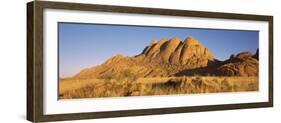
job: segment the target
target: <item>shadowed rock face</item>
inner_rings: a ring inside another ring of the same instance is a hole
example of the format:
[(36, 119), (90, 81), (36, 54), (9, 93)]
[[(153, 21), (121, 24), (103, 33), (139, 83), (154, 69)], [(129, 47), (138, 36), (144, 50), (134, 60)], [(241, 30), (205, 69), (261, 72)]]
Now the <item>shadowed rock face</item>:
[(259, 60), (259, 49), (256, 50), (256, 55), (255, 53), (254, 58), (257, 58), (255, 59)]
[(253, 54), (249, 52), (242, 52), (233, 57), (228, 60), (225, 61), (223, 65), (222, 65), (217, 68), (216, 67), (216, 72), (218, 75), (235, 76), (258, 76), (259, 69), (258, 65), (259, 66), (258, 60), (256, 56), (258, 56), (258, 54)]
[(165, 63), (170, 63), (169, 58), (170, 60), (171, 55), (176, 49), (181, 42), (179, 38), (175, 37), (166, 42), (162, 45), (161, 44), (160, 51), (157, 55), (156, 58), (162, 59), (160, 60)]
[(152, 42), (147, 48), (147, 50), (145, 50), (146, 56), (148, 56), (150, 58), (155, 58), (157, 54), (159, 54), (161, 46), (165, 44), (167, 41), (168, 43), (168, 39), (161, 39), (161, 40), (157, 42), (154, 40)]
[(104, 64), (83, 70), (73, 77), (76, 78), (104, 78), (117, 77), (124, 73), (132, 75), (138, 77), (158, 77), (177, 76), (200, 75), (206, 75), (229, 76), (258, 76), (258, 49), (255, 55), (249, 52), (242, 52), (236, 55), (231, 55), (229, 59), (224, 61), (220, 61), (216, 60), (211, 52), (196, 39), (190, 36), (183, 41), (176, 37), (169, 39), (164, 38), (159, 40), (154, 39), (143, 51), (142, 53), (133, 57), (128, 57), (120, 55), (117, 55), (107, 60)]

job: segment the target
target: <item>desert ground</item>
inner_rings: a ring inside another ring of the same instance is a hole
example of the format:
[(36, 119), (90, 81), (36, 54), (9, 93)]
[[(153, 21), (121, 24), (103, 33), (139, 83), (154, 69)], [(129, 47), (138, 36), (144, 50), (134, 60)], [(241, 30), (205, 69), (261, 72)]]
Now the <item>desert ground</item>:
[(138, 79), (132, 78), (126, 78), (121, 81), (117, 80), (97, 79), (73, 80), (75, 79), (62, 79), (59, 85), (60, 99), (90, 98), (105, 97), (113, 97), (136, 96), (163, 95), (178, 94), (216, 93), (219, 92), (233, 92), (258, 91), (258, 77), (217, 77), (205, 76), (189, 77), (185, 76), (183, 77), (169, 77), (139, 78)]

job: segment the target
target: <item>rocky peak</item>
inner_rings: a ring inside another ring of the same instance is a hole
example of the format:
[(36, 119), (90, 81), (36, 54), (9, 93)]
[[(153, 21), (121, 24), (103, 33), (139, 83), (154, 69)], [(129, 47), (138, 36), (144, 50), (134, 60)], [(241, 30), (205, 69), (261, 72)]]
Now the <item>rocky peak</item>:
[(198, 41), (198, 40), (191, 36), (189, 36), (182, 42), (178, 37), (174, 37), (169, 40), (164, 38), (165, 39), (158, 40), (160, 41), (153, 40), (151, 44), (145, 48), (142, 54), (143, 55), (144, 55), (152, 60), (161, 62), (166, 63), (179, 64), (183, 65), (187, 65), (195, 67), (202, 67), (207, 65), (209, 61), (213, 61), (215, 59), (214, 58), (211, 52)]
[(200, 43), (198, 40), (191, 36), (189, 36), (185, 39), (184, 44), (189, 45), (199, 45)]
[(250, 52), (240, 52), (242, 53), (238, 53), (236, 56), (236, 58), (241, 59), (246, 59), (254, 56), (255, 55)]
[(115, 63), (121, 60), (127, 58), (121, 54), (118, 54), (114, 56), (109, 59), (104, 63), (107, 64)]
[(174, 37), (169, 40), (171, 42), (181, 42), (179, 38), (178, 37)]
[(162, 60), (163, 62), (168, 63), (169, 63), (169, 59), (171, 56), (171, 55), (176, 49), (181, 42), (179, 38), (175, 37), (173, 37), (173, 38), (166, 42), (162, 45), (161, 44), (160, 51), (156, 56), (156, 58), (158, 58)]
[(214, 57), (211, 52), (196, 39), (193, 37), (189, 36), (189, 38), (188, 36), (184, 42), (183, 46), (179, 60), (180, 63), (182, 64), (186, 64), (194, 66), (202, 67), (207, 66), (208, 62), (214, 60)]
[(150, 46), (155, 44), (159, 41), (157, 39), (153, 39), (150, 44)]

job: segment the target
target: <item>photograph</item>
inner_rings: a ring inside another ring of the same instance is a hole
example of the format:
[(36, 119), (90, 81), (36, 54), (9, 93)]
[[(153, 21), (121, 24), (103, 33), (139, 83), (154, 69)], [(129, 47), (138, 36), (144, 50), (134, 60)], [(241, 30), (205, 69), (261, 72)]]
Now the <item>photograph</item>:
[(195, 94), (239, 92), (259, 91), (259, 31), (249, 30), (213, 29), (206, 28), (172, 27), (150, 26), (128, 25), (99, 24), (89, 23), (80, 23), (58, 22), (58, 56), (59, 92), (58, 99), (65, 99), (94, 98), (117, 97), (144, 96), (163, 95)]
[(224, 9), (216, 11), (209, 10), (201, 4), (198, 9), (186, 9), (179, 7), (169, 7), (158, 4), (154, 7), (136, 6), (129, 4), (118, 5), (97, 3), (93, 1), (81, 2), (73, 2), (40, 1), (36, 0), (26, 4), (26, 85), (26, 120), (33, 122), (40, 122), (63, 121), (138, 116), (215, 111), (274, 107), (273, 65), (273, 53), (274, 14), (258, 12), (252, 13), (242, 9), (235, 12)]

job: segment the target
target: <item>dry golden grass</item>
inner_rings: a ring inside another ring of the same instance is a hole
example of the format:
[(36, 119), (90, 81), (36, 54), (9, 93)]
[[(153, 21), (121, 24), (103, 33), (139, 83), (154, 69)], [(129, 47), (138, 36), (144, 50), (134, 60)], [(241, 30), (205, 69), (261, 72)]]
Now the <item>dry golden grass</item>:
[(59, 92), (61, 93), (65, 93), (66, 91), (78, 89), (85, 86), (86, 85), (94, 84), (96, 83), (103, 82), (102, 80), (96, 79), (89, 79), (85, 80), (81, 79), (77, 80), (79, 79), (61, 79), (59, 85)]
[(135, 80), (125, 78), (121, 80), (107, 79), (92, 79), (82, 80), (64, 79), (60, 80), (59, 90), (60, 92), (59, 98), (62, 99), (85, 98), (110, 97), (136, 96), (157, 95), (182, 94), (212, 93), (225, 92), (233, 92), (254, 91), (258, 91), (258, 77), (203, 77), (197, 76), (199, 77), (166, 77), (144, 78), (139, 78)]

